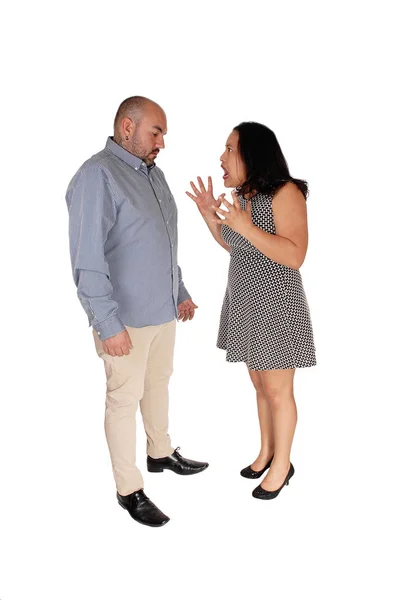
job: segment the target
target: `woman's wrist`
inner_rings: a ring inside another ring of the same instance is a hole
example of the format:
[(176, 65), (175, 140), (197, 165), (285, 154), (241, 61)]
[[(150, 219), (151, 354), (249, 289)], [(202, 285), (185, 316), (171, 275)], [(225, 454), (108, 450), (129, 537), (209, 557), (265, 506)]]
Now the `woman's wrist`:
[(204, 210), (204, 211), (199, 209), (199, 211), (201, 215), (206, 222), (210, 222), (210, 221), (213, 216), (213, 212), (208, 210)]
[(257, 231), (259, 228), (252, 223), (252, 222), (250, 223), (246, 223), (242, 230), (238, 231), (237, 232), (244, 237), (250, 241), (250, 238), (254, 239), (254, 235)]

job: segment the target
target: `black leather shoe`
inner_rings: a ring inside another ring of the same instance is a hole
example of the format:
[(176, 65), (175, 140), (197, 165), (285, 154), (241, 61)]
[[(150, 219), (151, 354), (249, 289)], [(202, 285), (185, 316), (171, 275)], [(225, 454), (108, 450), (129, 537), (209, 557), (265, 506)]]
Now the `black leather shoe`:
[(241, 476), (247, 478), (252, 479), (256, 479), (262, 476), (264, 472), (270, 468), (273, 458), (274, 457), (272, 457), (263, 469), (259, 471), (256, 471), (251, 468), (251, 465), (243, 469), (240, 473)]
[(290, 478), (294, 475), (295, 471), (293, 466), (290, 462), (290, 467), (286, 477), (281, 487), (276, 490), (272, 491), (268, 491), (262, 488), (261, 485), (254, 489), (252, 493), (253, 497), (266, 500), (272, 499), (278, 496), (278, 495), (285, 485), (289, 485)]
[(163, 513), (158, 508), (146, 495), (143, 489), (141, 489), (123, 497), (117, 491), (117, 499), (121, 507), (127, 510), (133, 519), (142, 524), (153, 527), (159, 527), (165, 525), (170, 519)]
[(156, 459), (147, 456), (147, 468), (149, 472), (163, 472), (164, 469), (168, 469), (180, 475), (186, 475), (195, 474), (205, 470), (209, 465), (208, 463), (191, 460), (183, 457), (178, 451), (181, 448), (177, 447), (173, 454), (167, 457)]

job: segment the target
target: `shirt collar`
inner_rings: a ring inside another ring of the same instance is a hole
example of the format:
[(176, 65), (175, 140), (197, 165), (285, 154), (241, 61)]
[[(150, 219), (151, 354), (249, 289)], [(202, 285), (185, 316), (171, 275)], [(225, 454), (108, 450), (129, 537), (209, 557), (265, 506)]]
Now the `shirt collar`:
[(132, 154), (126, 150), (121, 146), (114, 141), (112, 137), (108, 137), (106, 144), (106, 149), (111, 152), (129, 165), (136, 170), (142, 169), (150, 171), (155, 165), (155, 163), (147, 167), (146, 163), (136, 156)]

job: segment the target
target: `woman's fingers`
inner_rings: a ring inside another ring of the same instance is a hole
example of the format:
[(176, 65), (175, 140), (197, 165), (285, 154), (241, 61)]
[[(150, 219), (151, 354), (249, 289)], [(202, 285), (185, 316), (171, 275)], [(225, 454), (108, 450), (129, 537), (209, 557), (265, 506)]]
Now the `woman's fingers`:
[(186, 191), (185, 193), (193, 200), (197, 203), (198, 199), (197, 197), (190, 193)]
[(201, 178), (201, 177), (198, 176), (198, 181), (200, 189), (202, 193), (206, 193), (206, 189)]
[[(223, 200), (220, 206), (220, 209), (225, 210), (223, 211), (228, 213), (231, 211), (232, 207), (232, 205), (228, 202), (229, 201)], [(225, 208), (222, 208), (223, 207)]]
[(220, 195), (219, 195), (216, 202), (217, 207), (221, 207), (220, 206), (222, 202), (225, 198), (225, 194), (224, 193)]
[(193, 181), (190, 181), (190, 184), (194, 192), (198, 197), (200, 194), (199, 190), (198, 190)]
[(208, 190), (213, 196), (213, 187), (212, 180), (211, 176), (208, 176)]
[(235, 192), (231, 192), (232, 197), (233, 199), (233, 203), (236, 208), (241, 208), (240, 203), (238, 199), (237, 194)]

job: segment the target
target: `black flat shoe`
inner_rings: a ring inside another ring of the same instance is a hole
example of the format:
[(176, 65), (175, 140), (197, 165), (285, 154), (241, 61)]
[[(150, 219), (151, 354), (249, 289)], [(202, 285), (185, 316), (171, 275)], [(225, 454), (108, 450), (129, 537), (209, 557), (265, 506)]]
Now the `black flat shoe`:
[(285, 485), (289, 485), (290, 478), (294, 475), (295, 471), (293, 466), (290, 462), (290, 467), (286, 477), (281, 487), (276, 490), (272, 491), (268, 491), (261, 487), (261, 485), (254, 489), (252, 493), (253, 497), (266, 500), (272, 499), (278, 496), (278, 495)]
[(199, 462), (185, 458), (177, 451), (181, 448), (177, 447), (173, 454), (167, 457), (156, 459), (147, 456), (147, 468), (149, 472), (163, 472), (164, 469), (168, 469), (180, 475), (186, 475), (195, 474), (203, 471), (210, 465), (206, 462)]
[(259, 471), (256, 471), (251, 468), (251, 465), (241, 470), (240, 475), (243, 477), (251, 479), (256, 479), (262, 476), (263, 473), (270, 468), (273, 458), (274, 457), (272, 457), (263, 469)]
[(144, 525), (155, 527), (159, 527), (165, 525), (170, 520), (145, 494), (143, 488), (126, 496), (121, 496), (117, 491), (117, 496), (118, 502), (122, 508), (126, 509), (134, 520)]

